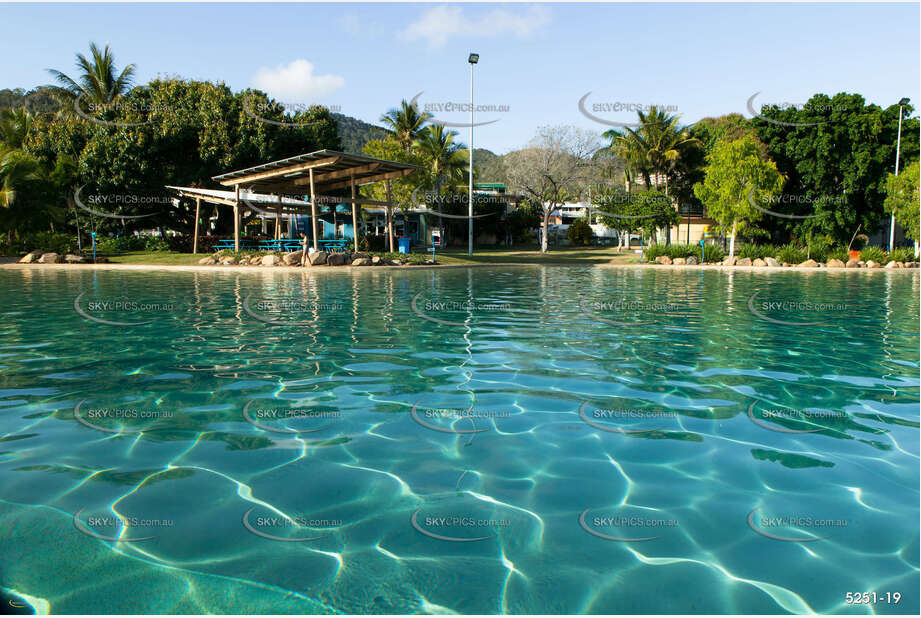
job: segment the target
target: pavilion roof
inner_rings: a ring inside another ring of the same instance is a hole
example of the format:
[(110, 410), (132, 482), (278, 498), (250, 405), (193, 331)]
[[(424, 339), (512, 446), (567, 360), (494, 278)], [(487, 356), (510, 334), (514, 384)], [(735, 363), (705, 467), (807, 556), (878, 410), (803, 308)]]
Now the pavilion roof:
[(293, 194), (307, 194), (310, 189), (310, 173), (313, 169), (314, 187), (318, 193), (349, 188), (352, 182), (357, 186), (381, 181), (401, 178), (421, 169), (419, 166), (360, 155), (325, 149), (214, 176), (213, 180), (225, 186), (239, 186), (258, 191)]
[[(253, 205), (260, 209), (264, 209), (273, 213), (280, 203), (283, 213), (310, 213), (310, 203), (304, 200), (283, 196), (279, 203), (279, 196), (259, 193), (241, 189), (240, 194), (240, 203), (245, 206)], [(235, 191), (198, 188), (198, 187), (168, 186), (166, 188), (174, 191), (181, 196), (192, 198), (199, 198), (203, 201), (211, 203), (232, 206), (236, 203)]]

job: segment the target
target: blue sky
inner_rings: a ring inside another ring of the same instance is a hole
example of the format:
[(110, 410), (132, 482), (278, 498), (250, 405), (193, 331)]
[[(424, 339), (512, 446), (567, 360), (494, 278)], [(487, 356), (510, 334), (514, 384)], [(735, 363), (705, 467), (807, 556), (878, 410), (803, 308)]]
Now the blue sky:
[[(160, 75), (223, 81), (235, 90), (258, 85), (281, 101), (297, 104), (321, 103), (368, 122), (376, 122), (383, 112), (422, 91), (421, 104), (467, 102), (469, 95), (468, 51), (482, 54), (474, 76), (478, 104), (508, 106), (508, 110), (478, 115), (477, 120), (499, 120), (475, 131), (475, 145), (502, 153), (525, 145), (540, 124), (569, 124), (600, 131), (608, 129), (579, 113), (578, 99), (592, 91), (586, 106), (621, 103), (672, 105), (686, 122), (731, 112), (747, 114), (746, 100), (757, 91), (756, 103), (803, 103), (814, 93), (856, 92), (883, 106), (908, 95), (917, 107), (921, 80), (919, 4), (342, 4), (194, 4), (0, 5), (4, 35), (0, 40), (0, 87), (31, 88), (49, 81), (46, 67), (74, 73), (74, 53), (87, 53), (89, 41), (111, 44), (119, 64), (136, 63), (138, 84)], [(596, 113), (609, 120), (630, 122), (636, 115), (627, 111)], [(465, 122), (466, 112), (435, 114), (442, 121)], [(460, 140), (467, 142), (468, 129), (461, 129)]]

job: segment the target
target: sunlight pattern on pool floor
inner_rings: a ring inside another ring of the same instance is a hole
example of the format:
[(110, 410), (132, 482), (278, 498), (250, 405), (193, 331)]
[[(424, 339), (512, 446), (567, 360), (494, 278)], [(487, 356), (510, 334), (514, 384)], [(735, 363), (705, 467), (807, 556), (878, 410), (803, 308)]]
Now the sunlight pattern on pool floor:
[[(61, 613), (915, 613), (919, 608), (919, 276), (917, 272), (768, 273), (574, 267), (522, 267), (392, 271), (132, 273), (28, 269), (0, 271), (0, 580), (4, 595)], [(901, 592), (900, 604), (846, 605), (846, 592)]]

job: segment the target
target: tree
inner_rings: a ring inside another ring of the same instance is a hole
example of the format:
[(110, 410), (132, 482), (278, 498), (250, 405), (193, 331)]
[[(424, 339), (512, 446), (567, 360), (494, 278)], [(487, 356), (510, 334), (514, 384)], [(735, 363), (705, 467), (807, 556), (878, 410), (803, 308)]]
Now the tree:
[(53, 199), (66, 202), (68, 212), (73, 212), (75, 224), (78, 250), (82, 250), (82, 240), (79, 217), (75, 204), (74, 195), (78, 180), (76, 163), (70, 155), (58, 153), (54, 166), (47, 175), (48, 187)]
[(600, 197), (598, 202), (602, 209), (599, 213), (601, 221), (609, 227), (632, 233), (642, 230), (644, 236), (648, 235), (654, 240), (658, 229), (674, 225), (679, 221), (679, 216), (668, 196), (661, 192), (654, 190), (632, 193), (628, 193), (622, 190), (614, 190)]
[(567, 237), (573, 245), (580, 246), (587, 246), (591, 244), (593, 237), (593, 231), (588, 222), (581, 218), (574, 221), (569, 226), (567, 230)]
[[(374, 200), (387, 202), (385, 209), (385, 216), (388, 240), (388, 251), (394, 251), (393, 215), (393, 204), (403, 212), (412, 205), (413, 191), (425, 183), (420, 171), (411, 174), (396, 180), (377, 182), (361, 187), (361, 193), (363, 197)], [(380, 140), (369, 140), (363, 149), (363, 153), (371, 157), (387, 160), (413, 164), (422, 166), (424, 162), (417, 153), (403, 149), (399, 142), (392, 138)], [(387, 188), (388, 181), (390, 184), (389, 201)]]
[(403, 100), (399, 109), (391, 109), (381, 117), (380, 121), (385, 125), (385, 129), (388, 133), (400, 146), (404, 151), (408, 151), (419, 136), (430, 116), (427, 112), (419, 113), (418, 107)]
[(453, 142), (457, 131), (447, 131), (443, 125), (429, 125), (422, 130), (413, 145), (413, 149), (422, 159), (426, 168), (428, 179), (428, 186), (439, 195), (444, 186), (452, 187), (465, 183), (468, 162), (467, 151), (463, 144)]
[(663, 180), (665, 185), (665, 195), (669, 194), (669, 180), (676, 175), (678, 163), (689, 149), (698, 143), (686, 128), (679, 127), (679, 115), (670, 115), (653, 105), (648, 114), (638, 110), (639, 126), (635, 129), (625, 127), (623, 131), (611, 130), (604, 133), (604, 137), (611, 140), (611, 149), (625, 160), (635, 173), (639, 173), (647, 187), (658, 189)]
[(11, 148), (7, 145), (0, 143), (0, 212), (2, 216), (0, 222), (7, 233), (8, 243), (12, 243), (14, 232), (21, 230), (26, 222), (35, 216), (34, 210), (30, 209), (28, 201), (21, 198), (29, 195), (28, 187), (41, 179), (41, 171), (39, 165), (35, 158), (19, 149)]
[[(99, 221), (100, 233), (125, 233), (154, 226), (190, 234), (194, 228), (194, 203), (185, 199), (174, 205), (165, 185), (204, 186), (217, 174), (324, 148), (339, 149), (337, 125), (327, 108), (314, 106), (287, 117), (282, 107), (258, 91), (233, 92), (224, 84), (172, 79), (153, 81), (122, 96), (120, 105), (106, 110), (101, 117), (118, 124), (104, 125), (73, 116), (40, 121), (26, 148), (38, 158), (46, 169), (55, 169), (59, 156), (67, 156), (77, 166), (69, 191), (62, 191), (65, 201), (81, 186), (84, 201), (94, 195), (120, 196), (123, 200), (116, 206), (105, 204), (93, 208), (124, 216), (151, 215), (145, 218), (124, 220), (104, 218)], [(233, 227), (231, 209), (218, 209), (217, 233), (230, 233)], [(244, 224), (255, 214), (245, 213)]]
[(0, 110), (0, 207), (2, 215), (2, 226), (7, 233), (8, 244), (12, 242), (14, 232), (19, 231), (37, 219), (41, 209), (35, 199), (41, 190), (41, 180), (43, 172), (38, 160), (22, 148), (33, 130), (33, 120), (31, 114), (23, 108), (14, 110), (6, 109)]
[[(782, 108), (765, 106), (752, 122), (778, 168), (787, 180), (785, 192), (800, 208), (788, 214), (810, 216), (800, 220), (774, 219), (774, 223), (783, 227), (795, 236), (830, 234), (839, 244), (847, 244), (857, 228), (873, 231), (884, 217), (883, 203), (886, 195), (886, 181), (895, 161), (899, 113), (898, 104), (884, 108), (866, 103), (862, 95), (839, 93), (832, 97), (817, 93), (803, 106)], [(910, 117), (913, 109), (910, 105), (903, 108), (901, 153), (905, 164), (919, 159), (919, 119)]]
[(729, 256), (733, 258), (736, 234), (747, 231), (748, 226), (760, 220), (764, 213), (756, 204), (768, 203), (783, 187), (783, 178), (772, 161), (763, 157), (757, 143), (749, 135), (734, 141), (718, 143), (707, 159), (708, 165), (703, 183), (695, 185), (694, 192), (707, 208), (709, 216), (716, 220), (722, 230), (730, 230), (730, 241)]
[(888, 214), (894, 215), (895, 219), (905, 231), (905, 235), (915, 242), (915, 254), (918, 255), (918, 247), (921, 240), (921, 229), (919, 221), (921, 217), (921, 196), (919, 196), (919, 176), (921, 176), (921, 167), (917, 160), (902, 170), (898, 176), (890, 174), (887, 179), (884, 207)]
[(82, 95), (88, 103), (99, 104), (111, 103), (130, 90), (136, 65), (129, 64), (116, 76), (115, 58), (107, 44), (102, 51), (91, 41), (90, 46), (91, 60), (79, 53), (76, 54), (77, 66), (80, 72), (75, 79), (58, 70), (48, 69), (60, 86), (57, 91), (68, 101)]
[(544, 126), (539, 128), (536, 136), (526, 148), (506, 155), (506, 163), (509, 181), (514, 191), (523, 194), (535, 204), (540, 204), (543, 211), (541, 250), (545, 254), (548, 250), (549, 217), (552, 213), (568, 199), (578, 197), (583, 183), (591, 177), (592, 155), (600, 145), (598, 138), (595, 134), (572, 126)]
[(16, 109), (4, 109), (0, 110), (0, 142), (6, 144), (8, 148), (18, 149), (22, 149), (26, 141), (33, 129), (33, 116), (24, 108)]
[[(736, 113), (732, 113), (721, 116), (704, 118), (694, 124), (690, 131), (691, 135), (697, 139), (700, 144), (705, 155), (711, 153), (719, 142), (731, 142), (746, 136), (757, 138), (758, 134), (756, 128), (750, 121), (740, 114)], [(763, 154), (767, 155), (767, 150), (765, 145)]]
[[(693, 191), (693, 184), (703, 179), (701, 171), (704, 155), (699, 140), (686, 128), (679, 125), (679, 115), (670, 115), (654, 105), (647, 114), (638, 110), (639, 125), (636, 129), (610, 130), (604, 133), (605, 137), (611, 140), (610, 150), (619, 155), (627, 162), (628, 191), (632, 190), (631, 180), (638, 175), (644, 182), (647, 189), (659, 189), (664, 183), (664, 196), (671, 198), (675, 210), (677, 204), (696, 200)], [(665, 240), (670, 243), (670, 233)]]

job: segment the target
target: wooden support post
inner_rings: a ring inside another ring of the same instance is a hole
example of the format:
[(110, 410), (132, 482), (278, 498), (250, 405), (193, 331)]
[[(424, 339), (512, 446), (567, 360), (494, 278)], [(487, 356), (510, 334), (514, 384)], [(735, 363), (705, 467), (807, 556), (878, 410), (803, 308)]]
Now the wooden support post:
[(394, 239), (393, 234), (393, 207), (391, 191), (391, 183), (390, 179), (385, 180), (386, 194), (386, 200), (387, 204), (386, 209), (386, 221), (388, 236), (388, 251), (392, 253), (394, 251), (393, 246)]
[(239, 204), (240, 190), (239, 185), (235, 185), (235, 202), (233, 207), (234, 217), (234, 249), (236, 253), (240, 250), (240, 221)]
[(313, 244), (315, 251), (319, 251), (318, 238), (318, 231), (317, 210), (315, 198), (314, 169), (310, 167), (309, 172), (309, 182), (312, 226)]
[(274, 236), (275, 240), (281, 239), (281, 232), (282, 210), (282, 199), (281, 195), (278, 195), (278, 204), (276, 210), (275, 232)]
[(194, 225), (193, 248), (193, 254), (197, 254), (198, 244), (199, 230), (200, 208), (200, 198), (196, 198), (195, 221)]
[(356, 187), (354, 179), (354, 174), (351, 175), (351, 196), (353, 201), (351, 202), (353, 230), (354, 246), (355, 251), (358, 252), (359, 248), (357, 218), (357, 213), (356, 209), (360, 206), (355, 202), (356, 198)]

